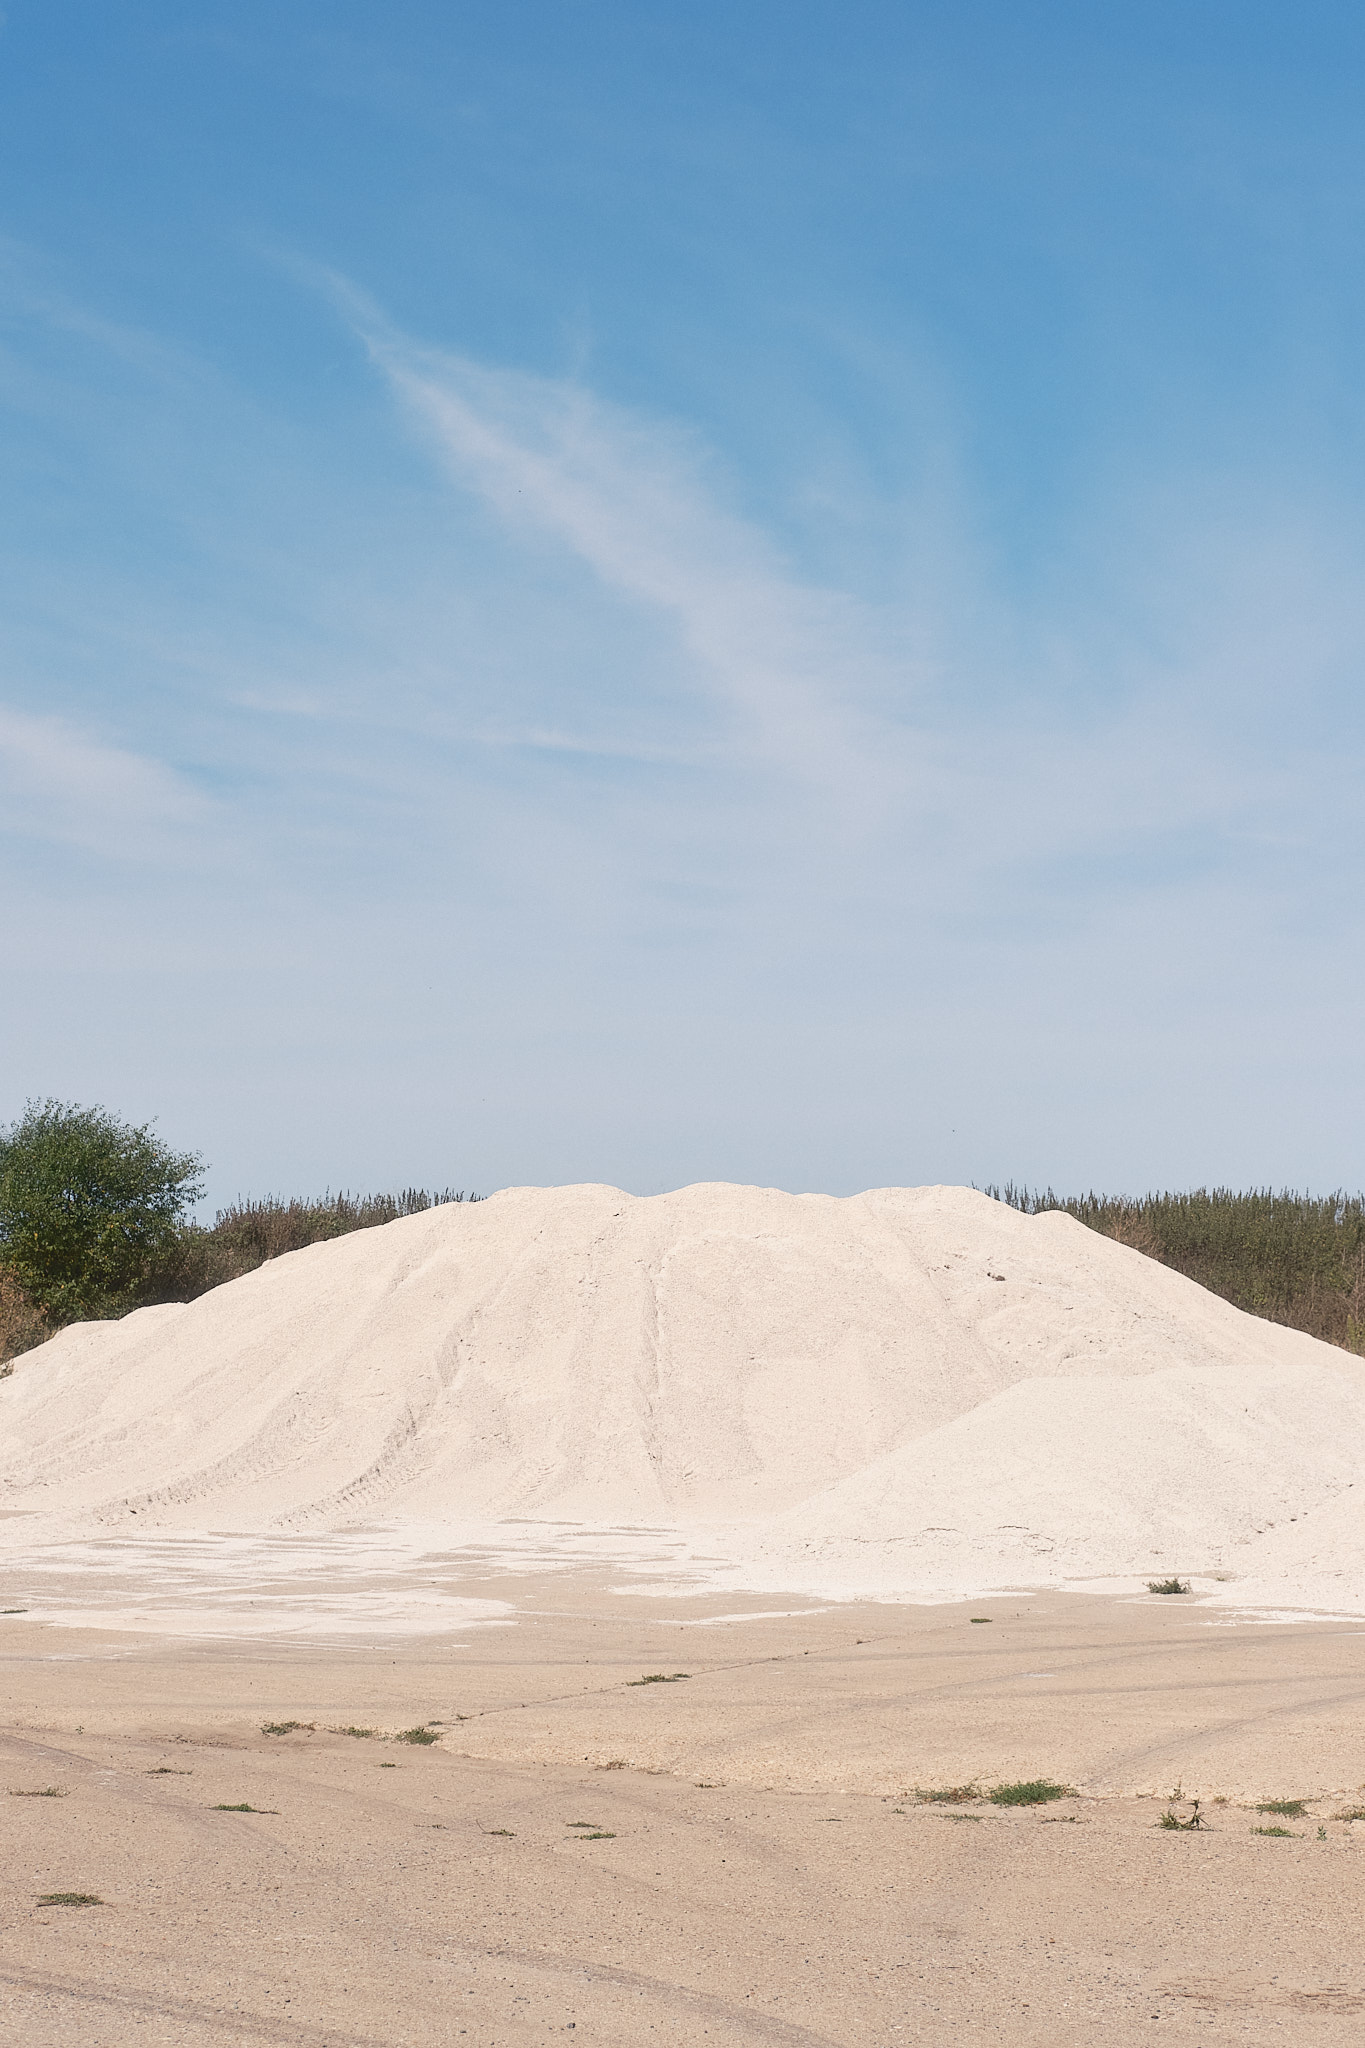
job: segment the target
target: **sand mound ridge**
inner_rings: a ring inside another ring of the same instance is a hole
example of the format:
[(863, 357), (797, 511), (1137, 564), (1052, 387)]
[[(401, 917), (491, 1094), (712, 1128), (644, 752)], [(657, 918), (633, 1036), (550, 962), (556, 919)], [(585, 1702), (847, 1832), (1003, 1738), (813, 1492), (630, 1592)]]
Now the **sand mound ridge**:
[(1150, 1571), (1223, 1572), (1249, 1596), (1359, 1609), (1364, 1600), (1365, 1364), (1328, 1345), (1245, 1315), (1171, 1271), (1057, 1213), (1026, 1217), (970, 1189), (886, 1189), (846, 1199), (704, 1184), (646, 1199), (601, 1186), (507, 1190), (477, 1205), (450, 1205), (281, 1258), (189, 1305), (145, 1310), (113, 1323), (76, 1325), (24, 1358), (0, 1389), (0, 1507), (69, 1531), (151, 1529), (316, 1530), (515, 1519), (696, 1528), (718, 1541), (735, 1583), (829, 1591), (944, 1592), (983, 1585), (1069, 1583)]

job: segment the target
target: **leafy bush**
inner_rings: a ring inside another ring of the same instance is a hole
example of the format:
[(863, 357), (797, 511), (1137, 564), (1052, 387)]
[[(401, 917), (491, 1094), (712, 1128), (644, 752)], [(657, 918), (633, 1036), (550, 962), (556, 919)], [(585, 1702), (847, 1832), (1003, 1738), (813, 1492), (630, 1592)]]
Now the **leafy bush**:
[(55, 1333), (55, 1327), (41, 1315), (16, 1284), (4, 1271), (0, 1269), (0, 1378), (11, 1373), (14, 1358), (44, 1342)]
[[(249, 1200), (219, 1211), (211, 1228), (188, 1222), (180, 1212), (199, 1194), (198, 1157), (170, 1155), (144, 1130), (132, 1130), (102, 1110), (77, 1110), (50, 1103), (31, 1109), (13, 1130), (0, 1136), (0, 1378), (10, 1371), (12, 1359), (44, 1342), (68, 1322), (158, 1303), (189, 1301), (283, 1254), (443, 1205), (482, 1199), (464, 1190), (409, 1188), (397, 1194)], [(135, 1201), (139, 1161), (154, 1189), (158, 1158), (163, 1172), (161, 1206)], [(125, 1162), (122, 1182), (104, 1157), (121, 1151)], [(57, 1285), (43, 1279), (58, 1255), (64, 1264)], [(16, 1190), (7, 1209), (4, 1188)], [(14, 1180), (3, 1178), (12, 1159)]]
[(151, 1273), (178, 1243), (182, 1214), (202, 1193), (202, 1163), (197, 1154), (174, 1154), (146, 1127), (127, 1126), (105, 1110), (50, 1102), (29, 1103), (21, 1120), (0, 1135), (0, 1256), (8, 1279), (38, 1316), (53, 1324), (120, 1314), (135, 1305)]

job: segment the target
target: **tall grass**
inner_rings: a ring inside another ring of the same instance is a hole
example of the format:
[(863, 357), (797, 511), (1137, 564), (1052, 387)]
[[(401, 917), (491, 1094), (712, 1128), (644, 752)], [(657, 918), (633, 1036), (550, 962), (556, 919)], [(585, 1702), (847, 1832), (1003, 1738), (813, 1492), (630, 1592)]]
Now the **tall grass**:
[(1028, 1215), (1061, 1210), (1092, 1229), (1168, 1265), (1246, 1311), (1365, 1355), (1365, 1197), (1340, 1192), (1324, 1197), (1268, 1189), (1239, 1193), (1223, 1188), (1129, 1198), (1097, 1195), (1062, 1197), (1009, 1184), (984, 1191)]
[(447, 1204), (481, 1199), (452, 1188), (439, 1191), (411, 1188), (396, 1194), (354, 1196), (345, 1192), (313, 1199), (239, 1201), (217, 1212), (213, 1227), (189, 1226), (183, 1231), (172, 1258), (148, 1279), (141, 1292), (141, 1304), (192, 1300), (213, 1287), (246, 1274), (279, 1256)]

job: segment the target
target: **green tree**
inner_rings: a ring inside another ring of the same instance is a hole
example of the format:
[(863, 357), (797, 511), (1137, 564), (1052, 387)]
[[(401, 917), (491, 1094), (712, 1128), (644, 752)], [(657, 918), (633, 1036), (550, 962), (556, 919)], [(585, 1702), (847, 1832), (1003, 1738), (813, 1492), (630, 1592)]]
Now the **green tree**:
[(116, 1315), (136, 1305), (142, 1284), (178, 1241), (183, 1213), (203, 1193), (202, 1162), (198, 1154), (175, 1154), (146, 1126), (130, 1127), (105, 1110), (49, 1101), (29, 1103), (22, 1118), (0, 1134), (0, 1261), (34, 1307), (55, 1324)]

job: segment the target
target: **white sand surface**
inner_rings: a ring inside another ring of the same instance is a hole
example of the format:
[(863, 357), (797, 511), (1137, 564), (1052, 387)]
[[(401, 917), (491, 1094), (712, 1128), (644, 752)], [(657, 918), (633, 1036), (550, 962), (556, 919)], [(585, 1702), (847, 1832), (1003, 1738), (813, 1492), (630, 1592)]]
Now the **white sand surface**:
[[(214, 1532), (222, 1567), (159, 1597), (164, 1611), (203, 1616), (204, 1584), (245, 1588), (230, 1544), (333, 1535), (430, 1560), (446, 1545), (580, 1556), (594, 1542), (637, 1566), (641, 1581), (817, 1595), (940, 1598), (1005, 1586), (1101, 1587), (1179, 1571), (1207, 1597), (1242, 1605), (1365, 1613), (1365, 1360), (1242, 1313), (1169, 1270), (1057, 1213), (1028, 1218), (969, 1189), (886, 1189), (844, 1199), (706, 1184), (647, 1199), (602, 1186), (507, 1190), (478, 1205), (452, 1205), (284, 1257), (192, 1303), (74, 1327), (22, 1359), (0, 1389), (0, 1550), (138, 1540), (146, 1584), (165, 1568), (166, 1543)], [(431, 1566), (385, 1607), (382, 1572), (365, 1590), (373, 1625), (397, 1626), (405, 1598), (415, 1630), (489, 1620), (443, 1594)]]

